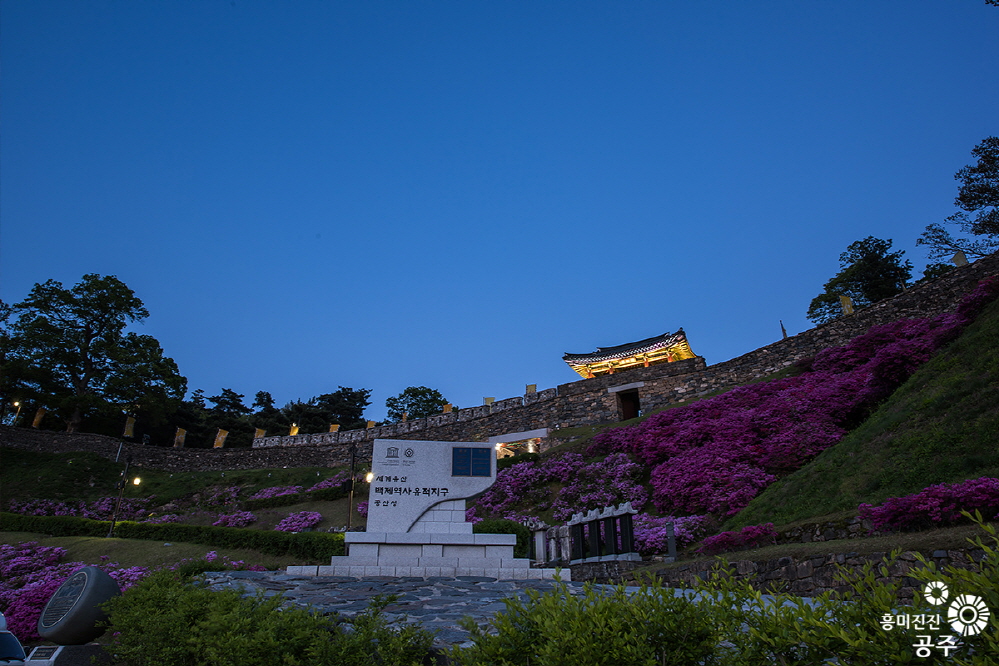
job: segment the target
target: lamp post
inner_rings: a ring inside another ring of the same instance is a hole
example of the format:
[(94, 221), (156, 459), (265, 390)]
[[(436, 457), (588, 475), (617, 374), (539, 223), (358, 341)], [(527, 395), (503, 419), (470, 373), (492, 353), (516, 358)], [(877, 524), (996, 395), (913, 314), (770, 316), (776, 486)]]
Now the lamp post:
[[(132, 459), (130, 454), (126, 459), (126, 464), (118, 484), (119, 492), (112, 515), (110, 528), (106, 538), (112, 538), (114, 531), (120, 506), (122, 501), (124, 490), (128, 483), (128, 472)], [(133, 481), (133, 485), (138, 486), (141, 482), (141, 478), (137, 477)]]
[(357, 447), (357, 443), (352, 443), (349, 449), (350, 457), (350, 465), (349, 496), (347, 522), (347, 530), (351, 530), (352, 520), (352, 515), (354, 503), (354, 489), (355, 479), (354, 481), (356, 459)]
[(18, 420), (22, 405), (19, 401), (15, 401), (13, 404), (17, 409), (14, 419), (12, 423), (12, 427), (16, 425)]

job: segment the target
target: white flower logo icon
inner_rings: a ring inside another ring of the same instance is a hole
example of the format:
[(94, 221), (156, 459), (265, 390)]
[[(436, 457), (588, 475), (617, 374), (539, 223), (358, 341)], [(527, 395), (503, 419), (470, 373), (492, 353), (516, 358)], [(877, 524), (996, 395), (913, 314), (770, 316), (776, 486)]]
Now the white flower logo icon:
[(949, 595), (949, 591), (945, 583), (938, 581), (934, 581), (927, 584), (924, 589), (924, 597), (927, 602), (934, 605), (940, 605), (946, 602)]
[(987, 626), (990, 616), (990, 612), (987, 606), (981, 598), (975, 595), (966, 594), (957, 596), (947, 609), (947, 618), (953, 630), (964, 637), (980, 633)]

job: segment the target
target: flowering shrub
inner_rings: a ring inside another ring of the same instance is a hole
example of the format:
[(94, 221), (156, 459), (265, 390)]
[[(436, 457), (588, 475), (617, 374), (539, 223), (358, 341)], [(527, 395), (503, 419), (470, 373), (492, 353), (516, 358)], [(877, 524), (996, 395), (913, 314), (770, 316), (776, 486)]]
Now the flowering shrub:
[(205, 498), (204, 503), (210, 506), (221, 506), (235, 503), (238, 499), (238, 497), (242, 490), (240, 486), (230, 486), (222, 488), (216, 488)]
[(356, 509), (359, 515), (363, 517), (367, 517), (368, 513), (368, 508), (369, 504), (368, 501), (361, 501), (356, 504)]
[(728, 531), (703, 539), (701, 547), (697, 549), (697, 553), (708, 554), (714, 554), (729, 551), (755, 547), (775, 543), (777, 533), (772, 522), (762, 525), (747, 526), (738, 531)]
[(329, 478), (319, 482), (306, 490), (305, 492), (311, 492), (331, 488), (338, 488), (344, 484), (349, 478), (349, 474), (341, 472)]
[(221, 514), (216, 521), (212, 523), (213, 526), (232, 527), (240, 528), (248, 526), (258, 519), (252, 512), (244, 511), (240, 511), (232, 514)]
[[(634, 463), (626, 454), (620, 453), (586, 464), (582, 455), (574, 453), (567, 454), (534, 462), (518, 463), (498, 472), (496, 482), (477, 500), (476, 506), (488, 515), (516, 519), (515, 507), (527, 504), (539, 510), (552, 508), (554, 518), (558, 520), (568, 519), (575, 513), (629, 501), (639, 511), (647, 500), (647, 491), (639, 481), (643, 472), (641, 465)], [(547, 483), (562, 484), (553, 501)]]
[(963, 520), (962, 511), (981, 511), (986, 515), (992, 515), (999, 510), (999, 478), (982, 477), (952, 484), (945, 483), (929, 486), (918, 493), (896, 498), (888, 498), (881, 505), (861, 504), (858, 511), (859, 517), (870, 521), (875, 530), (893, 529), (900, 530), (914, 530), (950, 524)]
[[(43, 547), (32, 541), (15, 545), (0, 544), (0, 608), (7, 620), (9, 630), (25, 643), (42, 639), (37, 633), (37, 622), (42, 610), (56, 590), (73, 572), (87, 565), (82, 562), (61, 562), (66, 550), (59, 547)], [(168, 568), (174, 571), (182, 570), (193, 563), (197, 570), (239, 569), (261, 571), (266, 569), (258, 564), (247, 567), (241, 559), (234, 561), (213, 551), (206, 554), (202, 560), (184, 560)], [(145, 567), (122, 567), (105, 556), (101, 556), (98, 566), (117, 582), (123, 591), (131, 587), (149, 575), (151, 571)]]
[(322, 516), (318, 512), (308, 511), (300, 511), (302, 512), (293, 513), (278, 523), (274, 529), (278, 531), (294, 532), (298, 532), (315, 527), (322, 520)]
[(677, 518), (668, 516), (659, 518), (653, 517), (645, 513), (639, 513), (633, 517), (635, 546), (642, 555), (652, 555), (668, 553), (668, 539), (667, 524), (674, 524), (674, 534), (676, 546), (679, 549), (697, 541), (700, 536), (711, 523), (711, 519), (707, 516), (692, 516)]
[(249, 498), (250, 500), (263, 499), (267, 499), (275, 497), (294, 494), (298, 494), (303, 492), (303, 486), (275, 486), (260, 490)]
[[(25, 515), (48, 516), (74, 516), (87, 518), (95, 520), (110, 520), (115, 507), (116, 497), (106, 497), (90, 502), (79, 501), (72, 503), (62, 501), (42, 499), (30, 500), (12, 500), (9, 504), (9, 512)], [(141, 518), (146, 513), (150, 498), (141, 498), (135, 499), (123, 498), (119, 507), (118, 520), (132, 520)]]
[(652, 469), (652, 502), (660, 512), (683, 515), (705, 513), (734, 515), (781, 473), (797, 469), (820, 452), (833, 445), (943, 344), (955, 338), (982, 308), (999, 293), (999, 279), (985, 281), (962, 301), (956, 311), (933, 318), (900, 321), (873, 328), (845, 345), (820, 351), (803, 375), (741, 387), (681, 408), (664, 410), (631, 427), (612, 429), (595, 436), (588, 453), (592, 455), (627, 452)]
[[(32, 641), (41, 639), (36, 632), (38, 619), (42, 609), (57, 589), (73, 572), (86, 565), (81, 562), (60, 562), (66, 550), (58, 547), (40, 547), (35, 541), (14, 545), (0, 545), (0, 609), (7, 618), (9, 630), (24, 641)], [(122, 568), (103, 557), (100, 566), (125, 590), (148, 573), (147, 569), (140, 567)]]
[(480, 522), (484, 519), (476, 515), (476, 507), (472, 507), (465, 510), (465, 521), (469, 522), (474, 524)]

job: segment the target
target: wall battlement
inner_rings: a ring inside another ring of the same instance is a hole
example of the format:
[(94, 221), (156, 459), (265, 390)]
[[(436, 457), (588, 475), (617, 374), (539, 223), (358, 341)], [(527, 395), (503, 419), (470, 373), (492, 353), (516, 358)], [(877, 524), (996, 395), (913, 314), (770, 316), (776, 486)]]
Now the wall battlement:
[[(934, 316), (951, 310), (984, 278), (999, 274), (998, 252), (845, 317), (826, 323), (727, 361), (707, 366), (701, 357), (622, 371), (613, 375), (575, 381), (522, 396), (418, 420), (361, 430), (256, 439), (253, 448), (213, 449), (178, 449), (126, 443), (121, 455), (131, 454), (138, 465), (174, 471), (247, 469), (314, 466), (339, 467), (349, 463), (349, 445), (356, 444), (359, 459), (369, 461), (374, 438), (482, 442), (506, 442), (528, 437), (548, 436), (554, 439), (559, 429), (620, 420), (622, 396), (637, 396), (643, 412), (768, 376), (827, 347), (843, 344), (872, 327), (901, 319)], [(0, 426), (0, 445), (40, 451), (90, 451), (114, 460), (120, 440), (100, 435), (58, 433)]]
[(329, 446), (373, 441), (377, 438), (438, 440), (443, 441), (506, 441), (503, 437), (517, 437), (517, 433), (590, 425), (622, 420), (622, 399), (630, 393), (643, 411), (663, 407), (770, 375), (827, 347), (842, 344), (875, 326), (906, 318), (929, 317), (951, 310), (981, 279), (999, 273), (999, 257), (997, 253), (960, 268), (956, 268), (937, 279), (914, 287), (896, 296), (859, 310), (855, 314), (826, 323), (727, 361), (708, 366), (702, 357), (625, 370), (615, 374), (579, 380), (525, 395), (422, 419), (359, 430), (308, 435), (266, 437), (254, 440), (253, 448), (312, 446)]

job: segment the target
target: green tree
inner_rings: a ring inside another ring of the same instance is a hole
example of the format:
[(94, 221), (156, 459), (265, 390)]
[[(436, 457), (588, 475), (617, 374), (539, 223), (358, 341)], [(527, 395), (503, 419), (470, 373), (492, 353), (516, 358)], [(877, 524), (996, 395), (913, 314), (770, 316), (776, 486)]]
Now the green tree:
[(364, 411), (366, 407), (370, 405), (370, 389), (354, 389), (347, 387), (339, 386), (337, 391), (317, 396), (310, 401), (323, 413), (330, 423), (339, 424), (345, 430), (356, 429), (365, 427)]
[(255, 398), (252, 407), (257, 409), (259, 413), (273, 413), (278, 411), (274, 404), (274, 399), (270, 393), (265, 391), (260, 391), (255, 394)]
[(401, 394), (386, 399), (387, 416), (390, 421), (398, 422), (402, 420), (403, 414), (407, 414), (407, 418), (412, 419), (422, 418), (441, 413), (443, 406), (448, 402), (439, 391), (423, 386), (406, 388)]
[(340, 386), (336, 392), (324, 394), (311, 398), (307, 401), (297, 400), (287, 403), (278, 413), (268, 412), (263, 409), (255, 414), (252, 420), (255, 426), (273, 432), (284, 429), (287, 435), (287, 428), (293, 424), (298, 425), (300, 434), (307, 434), (327, 432), (331, 424), (339, 424), (343, 430), (359, 429), (365, 427), (364, 410), (369, 404), (370, 389), (354, 389)]
[(186, 379), (180, 375), (176, 363), (165, 355), (156, 338), (125, 331), (128, 325), (146, 319), (148, 312), (134, 292), (114, 276), (87, 274), (70, 290), (54, 279), (35, 285), (25, 300), (13, 306), (14, 320), (4, 333), (3, 372), (16, 375), (12, 380), (43, 406), (58, 413), (65, 421), (69, 432), (76, 432), (86, 414), (111, 408), (133, 412), (153, 408), (162, 413), (169, 413), (182, 398), (186, 389)]
[[(985, 139), (974, 148), (972, 153), (978, 160), (976, 164), (966, 166), (955, 174), (955, 179), (961, 182), (955, 204), (962, 210), (946, 219), (944, 224), (934, 223), (927, 226), (916, 244), (928, 247), (928, 258), (933, 259), (945, 258), (959, 251), (972, 258), (985, 256), (999, 250), (999, 138), (992, 136)], [(976, 240), (954, 236), (947, 226), (958, 229), (960, 233), (981, 237)], [(973, 218), (967, 213), (975, 213)]]
[(912, 268), (911, 262), (902, 259), (903, 251), (889, 252), (893, 240), (883, 240), (871, 236), (850, 244), (845, 252), (840, 255), (840, 272), (826, 282), (822, 293), (812, 300), (806, 316), (813, 322), (822, 323), (837, 318), (842, 312), (839, 299), (841, 295), (849, 296), (856, 307), (863, 307), (899, 293), (904, 289), (911, 276)]
[(239, 417), (250, 413), (251, 409), (245, 406), (242, 401), (245, 396), (237, 393), (233, 389), (223, 388), (220, 395), (207, 397), (207, 400), (214, 405), (210, 410), (213, 415), (218, 416), (232, 416)]

